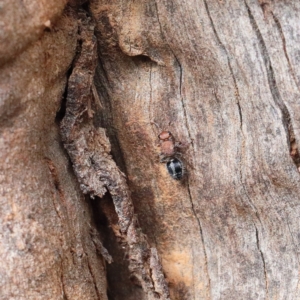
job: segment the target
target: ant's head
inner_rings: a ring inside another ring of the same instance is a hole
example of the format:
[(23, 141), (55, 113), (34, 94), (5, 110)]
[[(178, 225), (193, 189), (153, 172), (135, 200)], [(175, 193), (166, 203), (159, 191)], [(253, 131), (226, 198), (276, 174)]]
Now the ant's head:
[(164, 141), (172, 139), (173, 137), (170, 131), (162, 131), (158, 136), (158, 138), (162, 141)]

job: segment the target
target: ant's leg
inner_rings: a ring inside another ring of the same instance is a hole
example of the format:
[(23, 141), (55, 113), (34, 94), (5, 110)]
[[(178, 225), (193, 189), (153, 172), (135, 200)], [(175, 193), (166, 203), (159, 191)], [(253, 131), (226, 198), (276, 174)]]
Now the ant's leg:
[(191, 144), (193, 144), (193, 141), (189, 141), (191, 142), (177, 142), (175, 143), (175, 147), (180, 148), (186, 148)]
[(161, 163), (165, 163), (169, 161), (170, 158), (166, 156), (164, 156), (166, 155), (162, 153), (158, 156), (160, 157), (160, 161)]

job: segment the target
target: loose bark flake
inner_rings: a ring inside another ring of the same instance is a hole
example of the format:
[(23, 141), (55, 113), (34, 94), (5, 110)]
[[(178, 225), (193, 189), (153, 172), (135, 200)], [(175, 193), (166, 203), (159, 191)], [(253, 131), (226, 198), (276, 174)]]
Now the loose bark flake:
[[(156, 248), (150, 248), (146, 236), (142, 233), (135, 215), (130, 192), (126, 182), (125, 176), (119, 169), (110, 154), (111, 147), (104, 128), (96, 128), (93, 122), (93, 115), (92, 104), (94, 97), (93, 80), (97, 62), (96, 39), (94, 35), (94, 22), (85, 12), (80, 12), (79, 17), (80, 38), (79, 43), (80, 52), (74, 61), (72, 73), (69, 79), (68, 84), (65, 115), (61, 123), (61, 134), (64, 145), (71, 159), (75, 173), (79, 181), (82, 192), (91, 196), (100, 198), (108, 191), (112, 198), (118, 218), (118, 225), (123, 245), (126, 245), (129, 261), (129, 269), (138, 280), (147, 294), (149, 299), (170, 299), (168, 288)], [(109, 255), (93, 239), (94, 243), (108, 261), (112, 261)]]

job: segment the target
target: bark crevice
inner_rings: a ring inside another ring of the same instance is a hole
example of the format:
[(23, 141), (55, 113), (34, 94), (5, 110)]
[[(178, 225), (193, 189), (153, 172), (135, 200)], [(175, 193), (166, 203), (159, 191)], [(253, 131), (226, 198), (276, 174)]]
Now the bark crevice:
[[(208, 260), (203, 233), (201, 222), (195, 210), (188, 180), (187, 178), (187, 188), (192, 211), (195, 218), (196, 218), (199, 228), (201, 242), (203, 246), (203, 251), (205, 259), (205, 264), (208, 281), (208, 286), (207, 291), (208, 297), (211, 297), (211, 280), (208, 269)], [(193, 147), (193, 140), (191, 137), (191, 133), (188, 122), (186, 107), (184, 101), (182, 92), (183, 80), (183, 68), (178, 58), (173, 50), (169, 44), (167, 44), (170, 50), (174, 57), (179, 69), (179, 87), (180, 99), (184, 116), (184, 118), (189, 139)], [(158, 10), (157, 3), (155, 0), (155, 4), (157, 13), (157, 18), (162, 36), (164, 36), (161, 23), (160, 20)]]
[(150, 122), (152, 122), (151, 111), (152, 98), (152, 91), (153, 93), (152, 88), (152, 64), (150, 64), (149, 79), (150, 94), (149, 107), (148, 106), (149, 116)]
[[(298, 102), (300, 87), (298, 70), (300, 37), (297, 33), (300, 2), (263, 0), (225, 1), (92, 0), (46, 1), (33, 0), (23, 1), (25, 12), (13, 1), (3, 0), (0, 39), (3, 43), (0, 87), (1, 129), (0, 173), (1, 223), (2, 294), (5, 299), (20, 297), (28, 299), (116, 299), (137, 300), (177, 299), (299, 299), (299, 241), (300, 186), (299, 181), (300, 147)], [(149, 121), (171, 130), (178, 139), (178, 157), (187, 168), (186, 176), (177, 182), (170, 177), (166, 165), (159, 162), (155, 128)], [(89, 21), (96, 20), (96, 24), (85, 24), (90, 38), (85, 38), (84, 19), (79, 18), (83, 9)], [(186, 153), (181, 149), (180, 140), (188, 142), (188, 138), (194, 138)], [(22, 45), (13, 59), (10, 50), (15, 45)], [(59, 138), (59, 124), (64, 141)], [(15, 23), (20, 18), (28, 22)]]
[[(93, 198), (97, 197), (102, 198), (108, 191), (111, 196), (118, 219), (118, 224), (110, 224), (118, 228), (115, 231), (125, 247), (128, 254), (129, 266), (131, 273), (139, 282), (150, 299), (156, 299), (169, 300), (168, 286), (155, 248), (151, 248), (146, 237), (141, 230), (137, 218), (134, 213), (134, 209), (130, 191), (126, 181), (126, 176), (120, 171), (111, 155), (111, 145), (108, 139), (104, 128), (96, 127), (93, 120), (93, 114), (96, 109), (92, 89), (97, 62), (97, 42), (94, 33), (94, 21), (83, 12), (80, 16), (81, 52), (73, 66), (72, 74), (69, 79), (66, 107), (66, 112), (60, 126), (61, 130), (62, 140), (72, 162), (73, 168), (79, 182), (82, 192)], [(93, 242), (107, 259), (111, 259), (97, 240), (92, 238)], [(88, 265), (92, 274), (92, 266)]]
[(285, 56), (289, 67), (289, 69), (298, 91), (300, 91), (300, 89), (299, 85), (297, 81), (295, 72), (290, 60), (287, 50), (286, 45), (286, 39), (281, 25), (279, 20), (276, 15), (272, 12), (271, 12), (273, 19), (278, 30), (282, 41), (282, 45)]
[(189, 142), (190, 140), (193, 147), (193, 145), (191, 136), (191, 132), (187, 116), (186, 107), (185, 103), (184, 103), (182, 91), (183, 79), (183, 68), (178, 58), (165, 37), (162, 27), (162, 25), (159, 17), (159, 13), (157, 3), (155, 0), (155, 5), (158, 23), (160, 28), (160, 32), (163, 38), (164, 37), (165, 38), (167, 45), (167, 46), (175, 59), (179, 68), (179, 87), (180, 99), (184, 115), (184, 119), (186, 124), (187, 134), (188, 132)]
[(243, 162), (243, 150), (245, 146), (245, 136), (243, 130), (243, 121), (242, 110), (240, 101), (240, 97), (239, 90), (235, 76), (233, 70), (230, 60), (228, 52), (225, 46), (222, 42), (218, 34), (211, 15), (209, 10), (207, 1), (204, 0), (204, 2), (206, 10), (208, 16), (215, 36), (218, 42), (218, 43), (225, 54), (227, 61), (228, 67), (234, 84), (235, 90), (236, 105), (237, 105), (239, 120), (242, 139), (241, 144), (239, 148), (239, 175), (241, 184), (244, 190), (245, 190), (243, 182), (242, 164)]
[(183, 68), (179, 60), (172, 50), (171, 50), (178, 64), (179, 68), (179, 85), (180, 99), (184, 116), (185, 124), (186, 122), (186, 127), (189, 139), (189, 143), (190, 141), (193, 147), (193, 140), (191, 136), (191, 133), (189, 123), (188, 121), (186, 107), (185, 102), (183, 98), (182, 92), (183, 78)]
[[(44, 158), (46, 162), (49, 169), (50, 175), (52, 179), (53, 184), (60, 200), (60, 203), (64, 205), (65, 207), (65, 201), (63, 192), (56, 167), (51, 159), (47, 158)], [(65, 290), (64, 270), (63, 265), (64, 258), (62, 254), (60, 256), (60, 279), (63, 298), (65, 300), (67, 300), (67, 294)], [(61, 216), (60, 209), (58, 209), (57, 205), (55, 202), (55, 197), (53, 197), (52, 200), (53, 206), (57, 216), (63, 227), (65, 218)], [(59, 240), (62, 250), (64, 247), (63, 242), (61, 238), (59, 238)]]
[[(291, 117), (290, 113), (281, 96), (278, 88), (276, 80), (275, 75), (271, 61), (265, 42), (255, 19), (247, 2), (244, 0), (245, 5), (248, 13), (249, 18), (253, 31), (256, 35), (264, 64), (266, 71), (268, 82), (269, 88), (274, 102), (277, 106), (281, 112), (282, 118), (282, 122), (286, 132), (287, 138), (287, 143), (290, 154), (292, 150), (291, 141), (295, 140), (294, 146), (296, 149), (296, 157), (292, 156), (293, 161), (298, 168), (299, 164), (298, 158), (299, 158), (298, 150), (296, 144), (295, 135), (294, 131)], [(278, 26), (279, 21), (276, 25)]]
[(63, 262), (63, 258), (61, 256), (61, 260), (60, 269), (61, 274), (60, 276), (61, 286), (63, 298), (63, 300), (68, 300), (67, 294), (65, 290), (64, 274)]
[(268, 293), (269, 295), (268, 289), (269, 285), (268, 284), (268, 279), (267, 275), (266, 264), (263, 252), (262, 251), (260, 246), (259, 233), (257, 228), (255, 224), (254, 223), (255, 228), (256, 242), (257, 248), (260, 254), (263, 266), (264, 277), (265, 281), (266, 293), (266, 299), (269, 299)]
[(242, 135), (244, 135), (242, 126), (243, 126), (242, 110), (240, 102), (240, 96), (238, 86), (236, 80), (230, 60), (228, 52), (225, 46), (221, 40), (215, 26), (211, 15), (209, 10), (207, 1), (205, 0), (204, 1), (204, 3), (206, 11), (212, 27), (212, 29), (219, 45), (224, 53), (226, 57), (228, 66), (233, 80), (235, 89), (235, 93), (236, 101), (238, 109), (238, 113), (240, 121), (240, 128), (242, 132)]
[(202, 245), (203, 245), (203, 252), (205, 260), (205, 264), (208, 281), (208, 288), (206, 289), (208, 292), (208, 297), (212, 298), (211, 297), (211, 279), (209, 274), (208, 265), (208, 260), (204, 237), (202, 227), (201, 221), (199, 217), (198, 217), (194, 207), (194, 203), (193, 202), (189, 184), (187, 181), (187, 186), (190, 204), (191, 204), (191, 207), (193, 214), (197, 221), (199, 227), (199, 231)]
[(87, 257), (87, 261), (88, 269), (92, 279), (94, 288), (97, 296), (97, 299), (101, 300), (101, 296), (97, 286), (97, 282), (94, 274), (92, 270), (92, 266), (91, 266), (89, 258), (87, 254), (85, 254)]

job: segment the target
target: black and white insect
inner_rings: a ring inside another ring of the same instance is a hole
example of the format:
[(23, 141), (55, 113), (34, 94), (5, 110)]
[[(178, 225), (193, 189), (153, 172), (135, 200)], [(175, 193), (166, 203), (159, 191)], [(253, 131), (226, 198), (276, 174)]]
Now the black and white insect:
[[(187, 146), (187, 143), (183, 143), (176, 140), (172, 133), (170, 131), (162, 130), (158, 136), (160, 149), (161, 150), (160, 157), (160, 163), (166, 163), (166, 167), (168, 172), (174, 180), (178, 180), (182, 179), (185, 173), (185, 168), (183, 162), (177, 157), (182, 155), (178, 150)], [(159, 128), (159, 126), (154, 122), (151, 123), (155, 125)]]
[(173, 179), (178, 180), (182, 179), (184, 175), (185, 171), (185, 168), (182, 162), (177, 158), (171, 158), (167, 163), (166, 165), (168, 172), (171, 176)]

